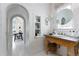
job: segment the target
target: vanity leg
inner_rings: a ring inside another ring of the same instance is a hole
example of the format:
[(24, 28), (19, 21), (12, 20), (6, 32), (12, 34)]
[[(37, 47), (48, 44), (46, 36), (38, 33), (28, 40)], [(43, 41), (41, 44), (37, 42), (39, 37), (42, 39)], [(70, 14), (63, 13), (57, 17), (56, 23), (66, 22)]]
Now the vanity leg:
[(46, 53), (48, 56), (48, 50), (47, 48)]
[(47, 55), (48, 53), (48, 41), (45, 37), (45, 42), (44, 47), (45, 45), (45, 51)]
[(67, 56), (69, 56), (69, 48), (67, 48)]
[(77, 47), (73, 47), (71, 48), (67, 48), (67, 55), (70, 56), (77, 56), (78, 52), (78, 51)]
[(74, 47), (74, 52), (76, 57), (78, 54), (78, 47), (76, 47), (78, 46)]

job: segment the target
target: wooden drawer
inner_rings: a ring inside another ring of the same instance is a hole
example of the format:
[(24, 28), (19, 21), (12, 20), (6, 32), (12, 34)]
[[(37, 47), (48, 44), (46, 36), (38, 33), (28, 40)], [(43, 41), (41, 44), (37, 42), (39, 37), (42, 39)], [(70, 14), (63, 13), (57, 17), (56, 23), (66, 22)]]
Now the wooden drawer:
[(64, 39), (58, 38), (53, 37), (55, 38), (48, 37), (50, 38), (47, 38), (48, 41), (52, 43), (55, 42), (57, 44), (62, 45), (68, 47), (73, 47), (78, 43), (70, 41)]

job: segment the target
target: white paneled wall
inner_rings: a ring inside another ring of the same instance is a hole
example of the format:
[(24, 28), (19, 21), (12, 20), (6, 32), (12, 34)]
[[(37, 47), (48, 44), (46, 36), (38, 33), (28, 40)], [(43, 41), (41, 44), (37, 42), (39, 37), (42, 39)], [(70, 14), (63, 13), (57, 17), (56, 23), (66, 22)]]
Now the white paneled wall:
[(3, 46), (2, 43), (3, 45), (2, 41), (3, 43), (2, 36), (2, 17), (1, 13), (2, 15), (1, 10), (1, 4), (0, 6), (0, 34), (1, 32), (0, 37), (0, 55), (4, 55), (3, 50)]

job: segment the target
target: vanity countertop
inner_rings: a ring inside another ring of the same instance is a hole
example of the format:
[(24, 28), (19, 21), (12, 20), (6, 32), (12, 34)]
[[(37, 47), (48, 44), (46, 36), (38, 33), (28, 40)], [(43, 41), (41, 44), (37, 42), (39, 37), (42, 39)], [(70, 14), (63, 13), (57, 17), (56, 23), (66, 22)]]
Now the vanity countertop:
[(70, 37), (63, 35), (59, 35), (55, 34), (57, 35), (51, 35), (62, 39), (63, 39), (71, 41), (78, 42), (79, 40), (79, 38), (71, 37)]

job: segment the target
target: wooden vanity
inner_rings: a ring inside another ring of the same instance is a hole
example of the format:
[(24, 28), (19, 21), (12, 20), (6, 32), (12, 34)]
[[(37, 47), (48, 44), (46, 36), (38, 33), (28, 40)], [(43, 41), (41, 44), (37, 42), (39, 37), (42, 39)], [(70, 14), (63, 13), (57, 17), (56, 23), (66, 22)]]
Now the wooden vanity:
[[(61, 38), (51, 35), (45, 35), (45, 42), (44, 40), (45, 45), (44, 43), (46, 53), (49, 54), (47, 53), (53, 51), (51, 52), (56, 53), (57, 52), (57, 48), (61, 46), (67, 47), (67, 55), (70, 56), (77, 56), (78, 54), (78, 41), (67, 40), (63, 38)], [(71, 37), (71, 39), (72, 39), (72, 38)]]

